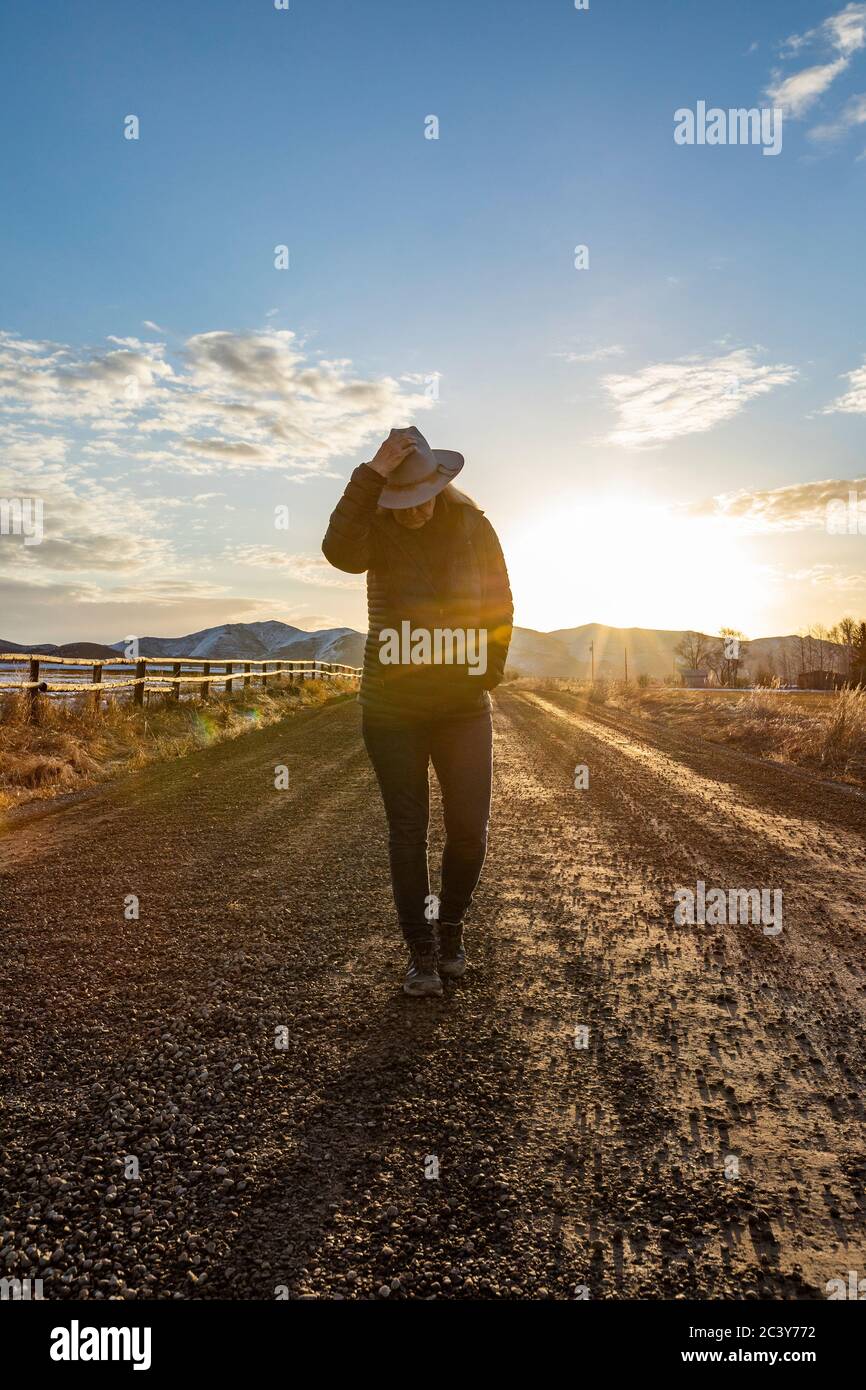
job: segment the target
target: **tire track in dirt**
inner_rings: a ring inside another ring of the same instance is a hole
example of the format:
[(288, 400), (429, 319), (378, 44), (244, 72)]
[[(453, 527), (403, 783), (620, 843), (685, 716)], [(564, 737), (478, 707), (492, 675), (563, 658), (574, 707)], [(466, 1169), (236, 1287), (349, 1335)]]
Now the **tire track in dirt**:
[[(740, 769), (740, 787), (733, 789), (727, 761), (718, 788), (719, 816), (696, 815), (692, 772), (673, 775), (670, 753), (656, 757), (652, 748), (576, 712), (569, 700), (508, 690), (500, 701), (518, 728), (547, 751), (551, 780), (562, 788), (561, 871), (551, 856), (550, 882), (561, 883), (578, 870), (577, 905), (599, 917), (607, 929), (580, 942), (584, 968), (592, 967), (619, 1026), (630, 1031), (643, 1065), (659, 1077), (659, 1099), (676, 1121), (655, 1161), (673, 1204), (699, 1173), (717, 1178), (727, 1153), (735, 1154), (748, 1181), (721, 1182), (717, 1210), (702, 1226), (718, 1247), (718, 1266), (734, 1273), (745, 1255), (760, 1287), (791, 1293), (802, 1277), (814, 1291), (863, 1254), (863, 1020), (862, 907), (864, 880), (855, 867), (863, 849), (847, 830), (823, 836), (833, 918), (829, 927), (821, 918), (827, 901), (815, 880), (816, 863), (797, 852), (821, 801), (825, 820), (827, 794), (796, 784), (800, 816), (791, 853), (781, 847), (774, 798), (744, 836), (737, 826), (745, 802), (757, 817), (755, 787), (780, 782), (788, 816), (792, 789), (776, 769)], [(675, 928), (672, 921), (673, 889), (700, 879), (724, 886), (781, 885), (793, 906), (778, 945), (749, 927)], [(608, 864), (596, 884), (594, 836), (606, 847), (618, 845), (618, 878), (612, 895)], [(570, 789), (571, 772), (579, 761), (590, 765), (590, 792)], [(644, 911), (635, 915), (635, 877), (644, 888)], [(849, 827), (854, 812), (847, 797), (839, 819)], [(705, 1289), (715, 1276), (705, 1269), (698, 1280)], [(706, 749), (701, 759), (708, 772), (714, 750)]]

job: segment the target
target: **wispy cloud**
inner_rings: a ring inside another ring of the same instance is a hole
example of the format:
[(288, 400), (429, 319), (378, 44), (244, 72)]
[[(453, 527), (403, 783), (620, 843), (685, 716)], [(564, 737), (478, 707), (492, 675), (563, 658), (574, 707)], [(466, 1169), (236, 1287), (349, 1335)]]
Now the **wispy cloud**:
[(840, 58), (829, 63), (812, 66), (784, 78), (778, 77), (768, 86), (767, 95), (773, 106), (782, 108), (786, 115), (796, 118), (804, 115), (833, 82), (848, 66), (848, 59)]
[(15, 427), (0, 426), (0, 496), (38, 496), (44, 511), (44, 538), (39, 545), (23, 546), (14, 538), (5, 538), (0, 549), (0, 571), (40, 582), (48, 572), (89, 574), (97, 572), (114, 577), (154, 570), (177, 564), (166, 530), (182, 504), (178, 498), (143, 497), (115, 479), (90, 477), (84, 470), (68, 462), (66, 441), (22, 436)]
[(721, 517), (737, 523), (741, 529), (751, 532), (796, 531), (825, 526), (830, 504), (847, 503), (849, 492), (866, 488), (866, 478), (855, 479), (827, 479), (764, 490), (742, 490), (699, 501), (688, 508), (689, 515)]
[[(192, 581), (152, 581), (108, 588), (100, 584), (63, 577), (34, 583), (0, 575), (0, 612), (6, 615), (0, 633), (4, 638), (32, 642), (34, 632), (44, 634), (44, 640), (57, 640), (59, 622), (66, 613), (65, 625), (70, 639), (112, 641), (128, 635), (180, 635), (220, 623), (278, 619), (307, 630), (340, 625), (333, 615), (307, 611), (307, 606), (268, 598), (237, 596), (223, 586)], [(74, 613), (74, 628), (69, 628), (69, 615)]]
[(192, 336), (172, 361), (165, 344), (112, 336), (104, 349), (87, 350), (53, 343), (29, 341), (0, 332), (0, 415), (16, 425), (22, 443), (28, 433), (34, 448), (60, 428), (76, 426), (90, 432), (90, 448), (144, 464), (197, 473), (282, 468), (321, 470), (328, 461), (352, 453), (374, 435), (385, 433), (433, 404), (423, 390), (392, 377), (366, 378), (355, 373), (348, 359), (309, 358), (293, 331), (240, 332), (215, 331)]
[(570, 351), (557, 354), (570, 364), (582, 364), (591, 363), (624, 355), (625, 349), (621, 345), (600, 346), (580, 353)]
[[(274, 600), (236, 597), (226, 579), (227, 566), (236, 566), (235, 580), (286, 581), (336, 590), (360, 588), (363, 579), (339, 574), (319, 555), (287, 554), (274, 547), (247, 545), (222, 554), (224, 521), (214, 514), (230, 505), (217, 487), (173, 491), (157, 485), (158, 471), (206, 475), (260, 471), (294, 482), (335, 476), (333, 462), (432, 406), (430, 398), (411, 377), (364, 377), (345, 359), (311, 355), (291, 331), (197, 334), (174, 352), (164, 342), (114, 335), (96, 349), (0, 334), (0, 497), (37, 497), (42, 505), (44, 534), (39, 544), (24, 545), (17, 536), (4, 537), (0, 551), (0, 593), (13, 603), (18, 636), (48, 630), (66, 606), (81, 612), (83, 632), (105, 638), (121, 620), (129, 631), (163, 630), (177, 622), (184, 630), (233, 617), (273, 616)], [(154, 321), (144, 327), (160, 333)]]
[(841, 565), (817, 564), (809, 567), (780, 573), (777, 570), (777, 577), (783, 578), (786, 585), (800, 585), (816, 588), (826, 589), (843, 594), (861, 594), (866, 592), (866, 581), (862, 572), (845, 570)]
[(843, 10), (828, 18), (823, 26), (831, 36), (832, 40), (842, 53), (849, 55), (864, 48), (866, 44), (866, 3), (849, 3)]
[(825, 49), (828, 58), (786, 75), (780, 70), (775, 71), (767, 88), (767, 96), (774, 106), (782, 107), (786, 115), (796, 118), (804, 116), (850, 65), (854, 55), (866, 46), (866, 3), (858, 0), (803, 34), (790, 36), (782, 46), (783, 57), (790, 58), (814, 47)]
[(866, 94), (857, 94), (848, 100), (835, 120), (812, 128), (809, 132), (809, 137), (814, 140), (823, 141), (829, 141), (841, 138), (855, 128), (866, 123)]
[(324, 587), (359, 589), (364, 586), (364, 575), (348, 575), (336, 570), (320, 555), (290, 554), (273, 547), (261, 545), (248, 545), (229, 548), (224, 552), (224, 560), (230, 563), (259, 569), (279, 571), (283, 576), (301, 583)]
[(866, 414), (866, 359), (861, 366), (848, 373), (842, 377), (850, 383), (850, 389), (825, 408), (823, 414), (843, 413)]
[(631, 375), (607, 375), (602, 381), (618, 410), (619, 424), (607, 437), (608, 442), (629, 447), (656, 446), (680, 437), (707, 431), (739, 414), (750, 401), (794, 380), (798, 374), (796, 368), (785, 364), (761, 365), (756, 360), (758, 348), (742, 348), (723, 355), (710, 357), (693, 356), (670, 362), (653, 364)]

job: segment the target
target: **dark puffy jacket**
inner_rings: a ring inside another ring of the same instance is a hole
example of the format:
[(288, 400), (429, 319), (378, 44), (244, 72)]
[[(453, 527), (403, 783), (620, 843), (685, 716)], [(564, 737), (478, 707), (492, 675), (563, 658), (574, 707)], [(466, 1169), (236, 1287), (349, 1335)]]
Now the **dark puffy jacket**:
[[(433, 520), (428, 524), (443, 541), (441, 560), (434, 565), (424, 564), (423, 548), (416, 543), (419, 532), (406, 532), (388, 511), (379, 510), (378, 501), (386, 479), (364, 463), (354, 471), (331, 519), (321, 547), (330, 564), (347, 573), (367, 572), (368, 626), (360, 700), (367, 714), (402, 718), (473, 714), (490, 705), (487, 691), (502, 681), (512, 629), (513, 605), (505, 563), (496, 533), (480, 509), (438, 496)], [(380, 660), (380, 634), (384, 628), (399, 631), (406, 620), (416, 629), (483, 629), (487, 635), (486, 672), (472, 675), (467, 668), (454, 665), (384, 665)]]

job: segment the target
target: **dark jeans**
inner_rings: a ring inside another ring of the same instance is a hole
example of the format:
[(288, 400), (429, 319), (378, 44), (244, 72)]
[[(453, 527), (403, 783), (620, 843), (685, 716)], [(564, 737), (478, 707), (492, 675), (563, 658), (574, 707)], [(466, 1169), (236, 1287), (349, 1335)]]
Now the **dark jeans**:
[(429, 913), (428, 840), (429, 808), (429, 762), (433, 764), (441, 788), (446, 836), (442, 865), (439, 922), (462, 923), (485, 860), (490, 807), (492, 767), (492, 723), (489, 709), (477, 715), (420, 722), (378, 723), (366, 716), (363, 722), (363, 739), (379, 782), (389, 827), (389, 846), (392, 886), (399, 922), (407, 943), (432, 942), (435, 918)]

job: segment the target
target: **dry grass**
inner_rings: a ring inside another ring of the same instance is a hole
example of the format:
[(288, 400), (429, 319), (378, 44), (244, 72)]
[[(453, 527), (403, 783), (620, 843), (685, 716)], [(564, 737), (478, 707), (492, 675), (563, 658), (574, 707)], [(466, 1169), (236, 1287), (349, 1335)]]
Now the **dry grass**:
[(534, 687), (575, 693), (592, 705), (617, 708), (656, 724), (678, 726), (707, 740), (734, 745), (753, 755), (786, 763), (858, 786), (866, 786), (866, 689), (847, 688), (837, 692), (787, 692), (763, 689), (746, 692), (721, 690), (699, 691), (660, 686), (643, 689), (620, 682), (597, 682), (595, 686), (560, 679), (528, 683)]
[(77, 790), (127, 770), (179, 756), (190, 751), (242, 735), (251, 729), (273, 723), (295, 710), (320, 704), (337, 694), (354, 693), (355, 685), (349, 682), (330, 680), (221, 695), (203, 705), (192, 700), (176, 703), (163, 699), (142, 708), (107, 700), (98, 715), (84, 699), (63, 703), (44, 700), (39, 727), (25, 723), (22, 695), (0, 696), (0, 809)]

